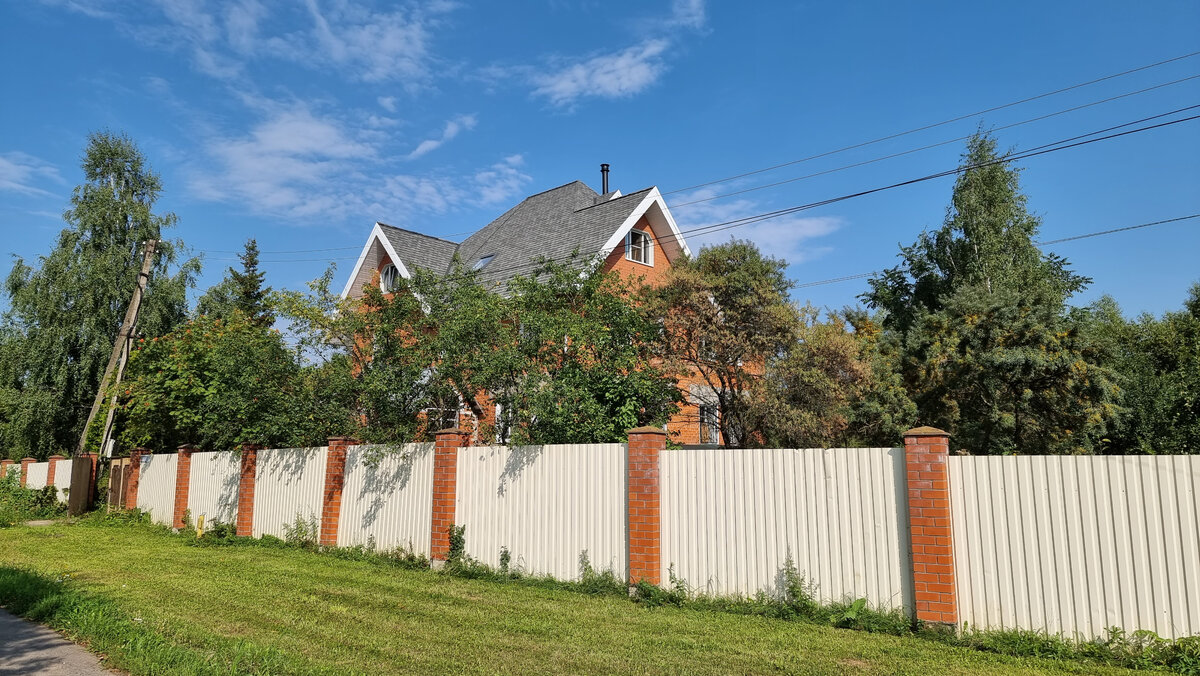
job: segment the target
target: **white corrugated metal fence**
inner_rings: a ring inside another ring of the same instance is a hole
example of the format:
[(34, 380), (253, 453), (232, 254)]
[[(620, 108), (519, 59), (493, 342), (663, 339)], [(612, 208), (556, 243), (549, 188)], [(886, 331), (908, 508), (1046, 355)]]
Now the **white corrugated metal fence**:
[(141, 466), (138, 483), (137, 502), (138, 509), (149, 513), (155, 523), (171, 525), (174, 514), (175, 488), (178, 454), (150, 454), (141, 456)]
[(29, 489), (41, 489), (47, 485), (49, 462), (40, 462), (38, 463), (32, 463), (27, 466), (25, 487)]
[(1108, 626), (1152, 630), (1165, 637), (1180, 637), (1200, 632), (1200, 456), (1006, 456), (1002, 457), (951, 457), (950, 469), (958, 602), (961, 621), (973, 629), (1020, 628), (1084, 638), (1103, 636)]
[(874, 608), (912, 608), (904, 460), (901, 448), (830, 449), (670, 450), (663, 452), (660, 463), (663, 581), (668, 581), (668, 567), (697, 594), (751, 596), (761, 591), (771, 594), (781, 591), (779, 574), (789, 557), (801, 575), (816, 586), (817, 597), (825, 601), (842, 601), (865, 597)]
[(430, 555), (430, 530), (432, 503), (433, 443), (403, 445), (397, 448), (362, 446), (350, 447), (347, 451), (338, 536), (338, 546), (372, 545), (381, 552), (399, 547), (426, 556)]
[(466, 554), (489, 565), (499, 566), (502, 546), (510, 552), (512, 566), (530, 573), (550, 575), (560, 579), (577, 579), (581, 571), (581, 556), (585, 553), (595, 571), (611, 570), (619, 577), (625, 576), (626, 552), (624, 483), (627, 452), (623, 444), (599, 444), (595, 445), (553, 445), (530, 447), (472, 447), (459, 450), (457, 469), (456, 523), (465, 526)]
[(201, 452), (193, 453), (191, 460), (188, 500), (188, 507), (193, 524), (197, 523), (200, 517), (204, 516), (206, 527), (214, 523), (234, 524), (236, 520), (240, 474), (240, 456), (238, 452), (226, 451), (224, 452)]
[(259, 537), (265, 534), (281, 537), (299, 520), (307, 526), (315, 525), (319, 532), (328, 447), (258, 450), (253, 521), (253, 537)]

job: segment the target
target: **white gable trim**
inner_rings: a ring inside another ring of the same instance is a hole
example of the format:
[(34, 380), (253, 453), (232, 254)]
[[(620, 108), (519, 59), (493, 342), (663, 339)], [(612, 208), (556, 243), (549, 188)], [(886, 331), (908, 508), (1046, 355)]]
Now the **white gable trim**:
[[(658, 188), (654, 187), (602, 247), (601, 256), (606, 257), (615, 249), (617, 245), (623, 243), (628, 233), (633, 227), (649, 210), (651, 206), (657, 205), (671, 231), (671, 236), (683, 254), (690, 256), (691, 253)], [(659, 241), (665, 253), (667, 249), (663, 242)], [(657, 233), (652, 233), (654, 240), (658, 241)]]
[(362, 251), (341, 294), (342, 299), (347, 298), (352, 290), (373, 243), (378, 241), (390, 258), (392, 263), (396, 266), (399, 273), (404, 279), (411, 279), (411, 275), (399, 257), (391, 243), (382, 231), (381, 224), (377, 222), (372, 230)]

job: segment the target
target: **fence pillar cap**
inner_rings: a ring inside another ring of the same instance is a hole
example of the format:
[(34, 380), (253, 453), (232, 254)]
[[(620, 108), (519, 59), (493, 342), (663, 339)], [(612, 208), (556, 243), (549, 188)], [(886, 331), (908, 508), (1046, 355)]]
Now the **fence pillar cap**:
[(949, 433), (934, 427), (928, 426), (922, 426), (905, 431), (902, 436), (906, 437), (915, 436), (939, 436), (950, 437)]
[(435, 436), (452, 435), (466, 435), (471, 433), (470, 431), (456, 427), (439, 430), (433, 433)]
[(21, 463), (25, 464), (26, 463), (35, 463), (38, 461), (34, 458), (30, 457), (26, 457), (21, 459)]
[(49, 456), (48, 460), (62, 460), (67, 459), (66, 456), (56, 454), (56, 455)]
[(651, 434), (663, 436), (666, 436), (667, 431), (659, 427), (647, 426), (643, 426), (637, 428), (631, 429), (627, 431), (626, 435), (645, 434)]
[(355, 437), (347, 436), (332, 436), (327, 438), (327, 443), (332, 444), (336, 442), (344, 443), (350, 445), (355, 445), (361, 443), (361, 440)]
[(238, 449), (247, 450), (259, 450), (264, 448), (263, 444), (252, 442), (242, 442), (237, 445)]
[(189, 443), (185, 443), (187, 444), (182, 444), (178, 447), (178, 451), (185, 451), (189, 452), (194, 451), (199, 447), (197, 445)]

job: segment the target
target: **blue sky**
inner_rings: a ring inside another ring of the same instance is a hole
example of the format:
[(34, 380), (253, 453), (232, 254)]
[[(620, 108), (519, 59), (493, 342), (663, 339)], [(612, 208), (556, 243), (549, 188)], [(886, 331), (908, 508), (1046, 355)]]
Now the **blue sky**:
[[(206, 259), (201, 289), (218, 281), (246, 237), (257, 237), (271, 285), (296, 288), (336, 260), (343, 281), (375, 220), (453, 239), (482, 226), (527, 195), (580, 178), (598, 188), (598, 163), (612, 164), (612, 186), (627, 192), (657, 184), (664, 193), (892, 134), (1200, 50), (1200, 4), (1190, 0), (1150, 2), (867, 3), (707, 2), (703, 0), (357, 3), (330, 0), (278, 3), (259, 1), (8, 0), (0, 3), (0, 129), (0, 252), (35, 257), (50, 248), (72, 187), (80, 181), (78, 162), (89, 130), (124, 130), (138, 142), (166, 184), (159, 210), (179, 214), (177, 235)], [(929, 130), (733, 181), (666, 195), (683, 229), (834, 197), (954, 167), (963, 145), (958, 142), (767, 189), (691, 204), (683, 203), (815, 173), (964, 136), (977, 126), (998, 127), (1159, 85), (1157, 89), (996, 132), (1003, 146), (1026, 148), (1200, 103), (1200, 79), (1165, 84), (1200, 73), (1200, 55)], [(1200, 125), (1199, 120), (1029, 159), (1022, 179), (1032, 208), (1044, 218), (1043, 238), (1051, 239), (1200, 212)], [(790, 262), (789, 273), (799, 284), (867, 272), (894, 264), (897, 245), (941, 223), (953, 178), (943, 178), (711, 235), (690, 246), (741, 235)], [(1111, 293), (1130, 314), (1179, 308), (1188, 285), (1200, 278), (1199, 219), (1055, 246), (1095, 283), (1077, 302)], [(856, 280), (799, 289), (796, 298), (835, 308), (854, 302), (866, 282)]]

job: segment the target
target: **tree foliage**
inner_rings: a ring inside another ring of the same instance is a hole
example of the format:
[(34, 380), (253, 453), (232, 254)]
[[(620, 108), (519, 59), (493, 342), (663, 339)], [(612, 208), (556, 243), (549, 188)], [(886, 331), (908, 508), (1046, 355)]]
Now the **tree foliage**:
[(953, 435), (955, 445), (974, 453), (1044, 453), (1091, 452), (1119, 411), (1111, 371), (1098, 363), (1101, 355), (1067, 311), (1066, 300), (1091, 281), (1071, 272), (1065, 258), (1041, 252), (1034, 243), (1041, 221), (1027, 210), (1027, 198), (1020, 192), (1019, 170), (1004, 163), (993, 138), (979, 133), (970, 140), (942, 227), (900, 250), (901, 265), (873, 278), (863, 300), (880, 312), (888, 343), (898, 346), (900, 368), (907, 389), (917, 405), (920, 423), (943, 427)]
[(226, 276), (198, 299), (196, 311), (198, 315), (227, 318), (238, 312), (262, 326), (272, 326), (275, 318), (271, 303), (272, 289), (264, 284), (265, 274), (258, 269), (259, 250), (255, 239), (251, 238), (246, 241), (244, 251), (238, 256), (242, 264), (241, 272), (232, 267), (228, 268)]
[(764, 256), (752, 242), (733, 240), (725, 244), (705, 248), (694, 258), (676, 260), (661, 286), (647, 290), (647, 310), (652, 317), (663, 318), (664, 339), (661, 357), (672, 371), (697, 375), (702, 384), (692, 399), (717, 408), (721, 435), (728, 446), (741, 446), (754, 443), (750, 436), (754, 428), (749, 394), (759, 383), (765, 364), (783, 353), (797, 340), (798, 315), (788, 296), (792, 283), (786, 276), (786, 262)]
[(978, 133), (969, 140), (942, 226), (933, 232), (923, 232), (914, 244), (900, 249), (901, 264), (870, 279), (870, 290), (863, 297), (867, 304), (882, 311), (886, 327), (905, 333), (924, 313), (937, 313), (955, 291), (965, 287), (978, 287), (988, 294), (1010, 289), (1032, 297), (1064, 300), (1092, 281), (1071, 272), (1066, 260), (1054, 254), (1044, 254), (1033, 243), (1042, 222), (1027, 209), (1027, 198), (1020, 190), (1020, 170), (1003, 162), (1005, 156), (997, 152), (997, 141), (987, 134)]
[(84, 182), (74, 189), (61, 231), (53, 249), (34, 266), (18, 257), (4, 284), (9, 306), (0, 323), (0, 444), (9, 457), (38, 456), (74, 451), (133, 292), (142, 260), (143, 242), (159, 240), (138, 324), (139, 333), (153, 337), (168, 332), (186, 318), (186, 293), (200, 267), (194, 259), (176, 266), (180, 243), (161, 239), (177, 220), (174, 214), (156, 214), (152, 209), (162, 191), (161, 182), (131, 138), (121, 134), (98, 132), (90, 135), (82, 163)]
[[(882, 396), (893, 385), (890, 371), (879, 369), (874, 342), (870, 336), (849, 330), (847, 321), (836, 314), (821, 322), (818, 309), (810, 305), (799, 309), (797, 340), (780, 357), (768, 359), (761, 383), (750, 392), (752, 420), (760, 443), (770, 447), (825, 447), (865, 443), (896, 444), (905, 425), (911, 421), (915, 408), (900, 389), (892, 401)], [(875, 407), (865, 416), (867, 406)]]
[(294, 380), (295, 365), (282, 341), (253, 325), (247, 318), (237, 313), (229, 319), (202, 317), (187, 323), (176, 332), (140, 341), (131, 358), (123, 395), (124, 426), (123, 445), (170, 449), (181, 443), (194, 443), (206, 449), (227, 450), (242, 442), (278, 443), (290, 434), (289, 388)]
[(453, 423), (460, 409), (471, 414), (459, 424), (477, 427), (480, 439), (498, 438), (509, 443), (590, 443), (620, 441), (631, 426), (665, 423), (679, 398), (673, 377), (652, 361), (662, 329), (634, 305), (632, 291), (621, 277), (572, 263), (543, 263), (528, 276), (510, 280), (505, 288), (482, 286), (477, 273), (459, 266), (444, 276), (417, 268), (411, 279), (402, 279), (394, 293), (385, 294), (368, 284), (360, 301), (339, 300), (328, 292), (328, 276), (308, 294), (284, 293), (280, 307), (292, 322), (293, 330), (311, 354), (346, 354), (355, 365), (354, 386), (362, 422), (359, 434), (372, 441), (398, 443), (427, 437), (434, 428)]
[(1190, 454), (1200, 453), (1200, 284), (1193, 284), (1181, 310), (1165, 313), (1160, 319), (1146, 314), (1133, 321), (1127, 320), (1113, 298), (1105, 297), (1079, 314), (1092, 342), (1102, 353), (1101, 362), (1112, 370), (1121, 389), (1121, 410), (1099, 450), (1105, 453), (1157, 453)]

